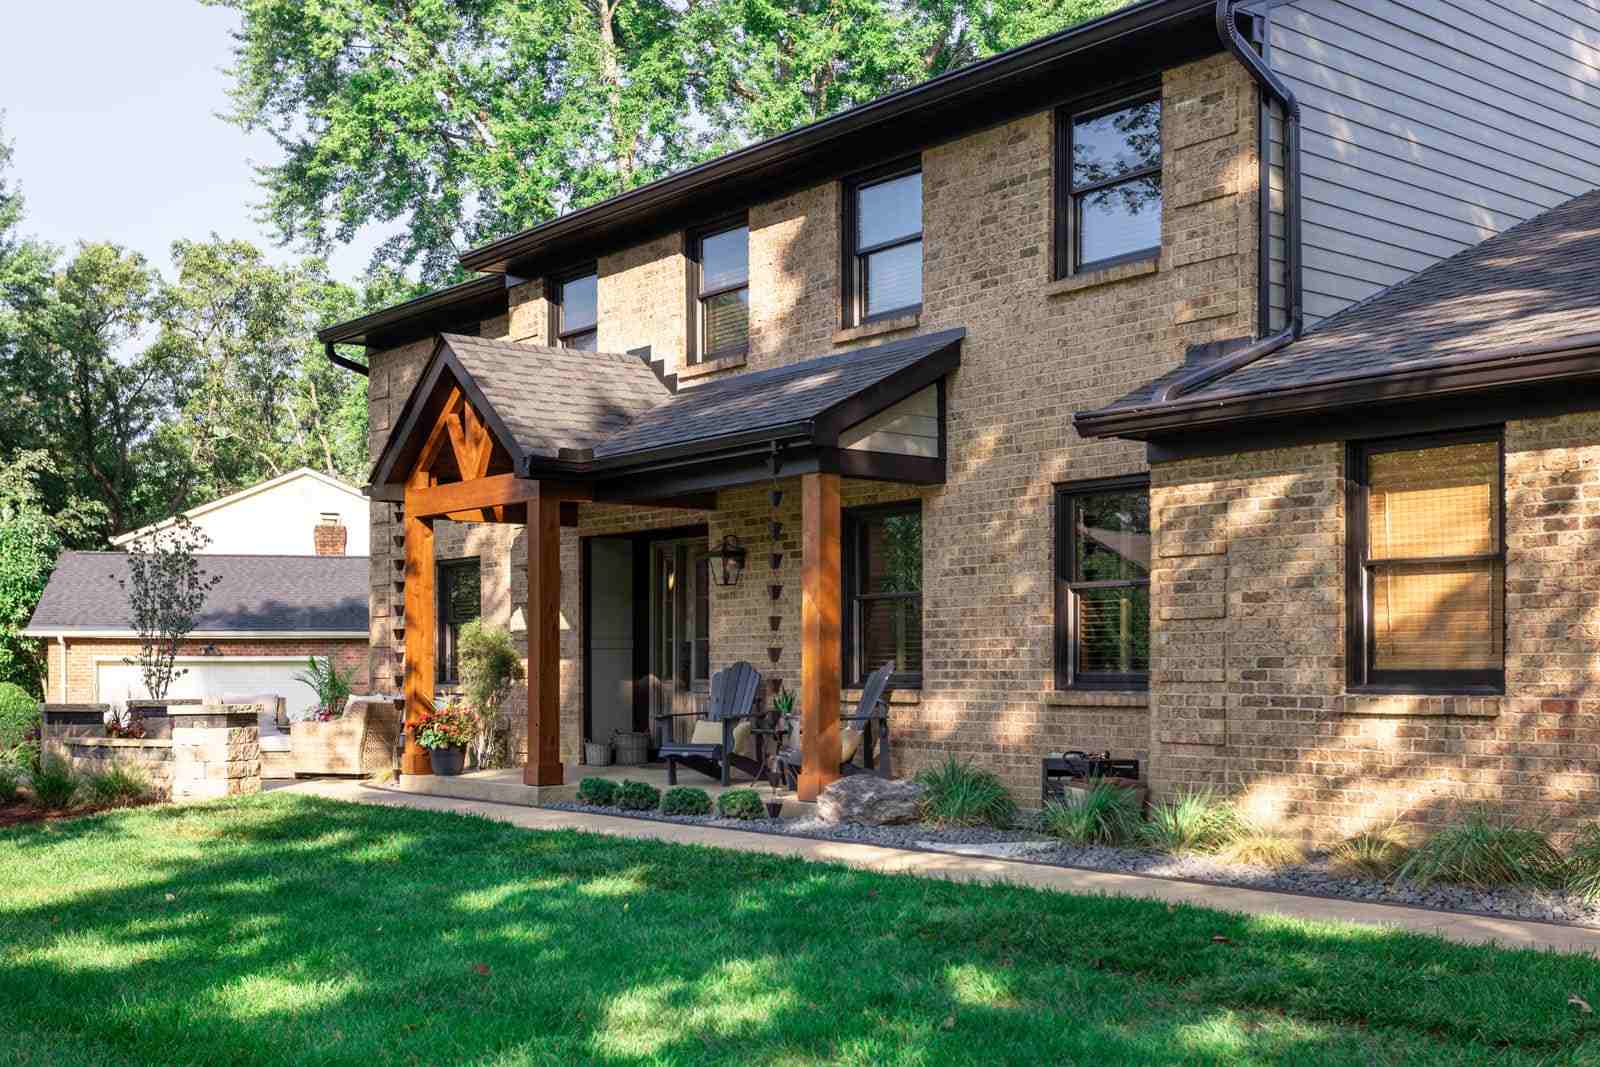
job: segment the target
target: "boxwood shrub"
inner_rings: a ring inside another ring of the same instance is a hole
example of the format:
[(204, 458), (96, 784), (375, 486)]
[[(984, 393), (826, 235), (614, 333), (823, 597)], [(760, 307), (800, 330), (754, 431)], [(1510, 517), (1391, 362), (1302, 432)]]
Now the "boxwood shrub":
[(624, 780), (617, 792), (615, 803), (621, 809), (631, 811), (651, 811), (658, 807), (660, 800), (660, 791), (646, 783), (628, 780)]
[(712, 809), (711, 798), (707, 792), (698, 788), (680, 786), (668, 789), (662, 797), (660, 805), (662, 814), (696, 816), (709, 814)]
[(615, 804), (619, 788), (616, 783), (608, 779), (596, 777), (588, 777), (581, 780), (577, 792), (577, 800), (581, 803), (596, 806), (611, 806)]
[(726, 818), (745, 820), (762, 819), (766, 817), (765, 808), (757, 791), (753, 789), (734, 789), (718, 796), (717, 807), (719, 814)]

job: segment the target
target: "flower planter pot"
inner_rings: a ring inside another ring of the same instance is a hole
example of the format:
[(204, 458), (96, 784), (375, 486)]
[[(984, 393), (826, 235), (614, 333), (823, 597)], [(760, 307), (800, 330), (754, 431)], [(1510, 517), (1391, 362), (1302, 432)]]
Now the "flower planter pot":
[(781, 816), (783, 805), (783, 800), (769, 800), (764, 802), (767, 813), (769, 818), (775, 820)]
[(428, 748), (433, 775), (452, 776), (461, 774), (464, 768), (466, 752), (464, 745), (440, 748)]

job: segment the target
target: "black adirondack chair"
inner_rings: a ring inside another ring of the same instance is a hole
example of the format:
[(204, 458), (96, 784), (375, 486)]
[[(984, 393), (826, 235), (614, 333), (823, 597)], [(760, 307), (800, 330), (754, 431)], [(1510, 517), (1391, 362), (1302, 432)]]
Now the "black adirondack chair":
[[(735, 731), (740, 722), (752, 718), (755, 699), (761, 684), (761, 675), (750, 663), (741, 661), (713, 675), (709, 702), (704, 713), (665, 713), (655, 716), (663, 725), (658, 757), (667, 763), (669, 785), (677, 785), (677, 765), (681, 764), (720, 781), (725, 786), (731, 783), (731, 768), (736, 767), (756, 780), (762, 771), (759, 761), (736, 753)], [(685, 717), (696, 719), (696, 736), (685, 742), (673, 740), (672, 721)], [(716, 734), (710, 723), (720, 729), (720, 739), (712, 743), (707, 736)]]
[[(842, 735), (840, 775), (870, 773), (886, 778), (893, 776), (888, 711), (889, 680), (895, 669), (895, 663), (889, 662), (872, 672), (866, 679), (854, 714), (840, 716)], [(802, 762), (798, 724), (791, 722), (791, 742), (780, 749), (776, 758), (780, 774), (790, 789), (796, 787)]]

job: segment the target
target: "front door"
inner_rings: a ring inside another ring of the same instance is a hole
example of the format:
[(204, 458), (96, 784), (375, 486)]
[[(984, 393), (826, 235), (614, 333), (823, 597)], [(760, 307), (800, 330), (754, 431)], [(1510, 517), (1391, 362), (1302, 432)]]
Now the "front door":
[(653, 543), (651, 550), (651, 716), (670, 713), (685, 716), (673, 720), (672, 737), (685, 741), (692, 731), (692, 719), (685, 717), (700, 710), (709, 693), (709, 576), (706, 542), (702, 539)]

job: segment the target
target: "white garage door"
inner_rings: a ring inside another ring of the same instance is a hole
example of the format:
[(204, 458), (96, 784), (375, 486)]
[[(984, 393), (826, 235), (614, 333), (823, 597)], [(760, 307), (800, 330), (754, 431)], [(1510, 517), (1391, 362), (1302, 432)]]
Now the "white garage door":
[[(312, 690), (294, 677), (307, 669), (306, 657), (180, 657), (176, 663), (186, 672), (173, 681), (168, 693), (169, 697), (213, 699), (229, 694), (272, 693), (286, 698), (286, 706), (292, 718), (316, 705), (316, 697)], [(128, 664), (118, 660), (99, 660), (96, 665), (97, 700), (121, 709), (129, 699), (144, 699), (147, 695), (137, 664)]]

